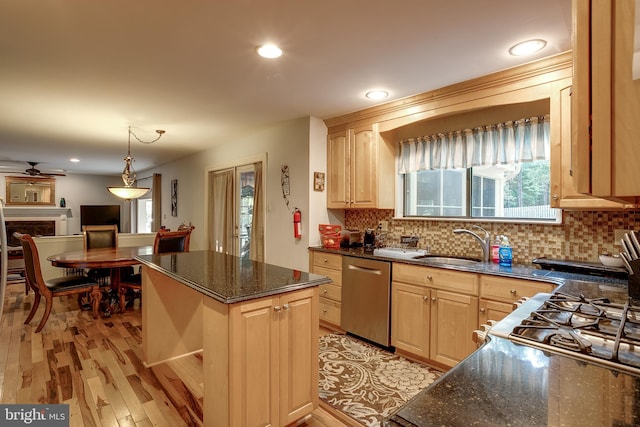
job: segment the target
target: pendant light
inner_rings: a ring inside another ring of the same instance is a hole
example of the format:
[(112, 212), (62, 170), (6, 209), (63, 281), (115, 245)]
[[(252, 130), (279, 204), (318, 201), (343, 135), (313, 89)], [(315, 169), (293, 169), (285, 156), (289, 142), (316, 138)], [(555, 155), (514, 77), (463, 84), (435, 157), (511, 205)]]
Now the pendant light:
[(130, 144), (131, 146), (131, 135), (133, 135), (135, 139), (144, 144), (150, 144), (160, 139), (165, 132), (164, 130), (156, 130), (158, 136), (151, 141), (143, 141), (136, 136), (129, 125), (128, 132), (128, 150), (127, 155), (124, 159), (126, 163), (121, 176), (124, 183), (124, 187), (106, 187), (111, 194), (123, 199), (128, 200), (139, 198), (148, 192), (151, 188), (139, 187), (134, 187), (136, 180), (136, 173), (133, 167), (134, 160), (131, 155)]

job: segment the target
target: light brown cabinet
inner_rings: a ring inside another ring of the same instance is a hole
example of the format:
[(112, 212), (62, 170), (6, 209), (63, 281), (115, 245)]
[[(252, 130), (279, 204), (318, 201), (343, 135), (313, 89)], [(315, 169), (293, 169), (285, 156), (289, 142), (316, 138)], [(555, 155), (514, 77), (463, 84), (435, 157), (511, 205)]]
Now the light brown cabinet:
[(229, 425), (260, 426), (285, 426), (311, 413), (318, 405), (318, 359), (317, 288), (311, 288), (232, 305), (229, 315), (230, 329), (230, 354), (235, 356), (229, 360)]
[(572, 92), (571, 77), (551, 83), (552, 87), (550, 99), (551, 133), (551, 199), (550, 203), (551, 207), (572, 210), (614, 210), (631, 209), (637, 206), (632, 204), (595, 197), (579, 193), (576, 189), (575, 174), (571, 163), (573, 156), (571, 138), (571, 112)]
[(555, 285), (549, 283), (489, 275), (480, 275), (480, 289), (479, 324), (485, 324), (490, 320), (498, 321), (505, 317), (513, 310), (513, 303), (524, 297), (531, 297), (538, 293), (551, 293), (555, 289)]
[(476, 274), (449, 270), (411, 265), (394, 262), (392, 276), (392, 345), (413, 355), (439, 363), (445, 366), (452, 367), (474, 351), (476, 347), (472, 340), (472, 331), (478, 327), (478, 278)]
[(324, 327), (334, 330), (342, 331), (340, 327), (341, 314), (342, 272), (342, 256), (338, 254), (334, 254), (317, 251), (309, 251), (311, 272), (329, 277), (333, 282), (320, 285), (319, 314), (320, 323)]
[(640, 80), (632, 80), (632, 61), (634, 34), (635, 0), (573, 0), (573, 73), (572, 118), (573, 170), (576, 175), (577, 192), (636, 204), (640, 193), (640, 180), (634, 178), (640, 164), (640, 151), (637, 146), (637, 136), (640, 132)]
[(327, 208), (369, 208), (392, 209), (394, 201), (394, 180), (378, 178), (393, 176), (395, 151), (392, 144), (387, 143), (379, 134), (377, 124), (373, 124), (334, 132), (330, 130), (327, 145)]

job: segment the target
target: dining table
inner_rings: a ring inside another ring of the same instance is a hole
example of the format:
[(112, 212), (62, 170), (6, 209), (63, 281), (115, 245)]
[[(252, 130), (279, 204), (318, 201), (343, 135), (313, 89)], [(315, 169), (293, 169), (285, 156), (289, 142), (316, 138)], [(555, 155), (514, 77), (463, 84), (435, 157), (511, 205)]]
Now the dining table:
[(134, 258), (137, 256), (153, 254), (153, 248), (150, 244), (145, 246), (139, 246), (108, 248), (103, 248), (66, 252), (50, 256), (46, 259), (55, 267), (79, 269), (102, 268), (110, 269), (110, 283), (112, 288), (117, 291), (120, 282), (121, 268), (141, 264)]

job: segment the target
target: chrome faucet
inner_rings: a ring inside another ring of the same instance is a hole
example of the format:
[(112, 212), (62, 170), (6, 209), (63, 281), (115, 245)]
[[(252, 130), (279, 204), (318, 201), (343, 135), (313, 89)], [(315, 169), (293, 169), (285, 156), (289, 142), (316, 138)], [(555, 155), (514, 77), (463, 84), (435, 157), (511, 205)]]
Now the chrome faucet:
[(484, 238), (480, 237), (479, 235), (472, 231), (465, 229), (454, 229), (453, 232), (455, 234), (460, 234), (465, 233), (469, 234), (478, 240), (482, 248), (483, 254), (483, 262), (489, 262), (490, 246), (490, 234), (486, 230), (479, 226), (473, 224), (473, 227), (483, 231), (485, 235)]

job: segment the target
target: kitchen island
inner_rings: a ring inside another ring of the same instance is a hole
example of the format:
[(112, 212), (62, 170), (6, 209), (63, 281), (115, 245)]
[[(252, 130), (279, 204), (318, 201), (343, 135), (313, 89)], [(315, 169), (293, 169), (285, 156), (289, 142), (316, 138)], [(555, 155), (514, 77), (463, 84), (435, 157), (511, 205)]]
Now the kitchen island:
[(211, 251), (194, 251), (181, 253), (136, 256), (142, 264), (142, 314), (144, 363), (149, 366), (202, 351), (204, 384), (203, 420), (205, 426), (253, 426), (264, 425), (283, 426), (305, 417), (318, 406), (318, 286), (330, 280), (322, 276), (240, 258)]

